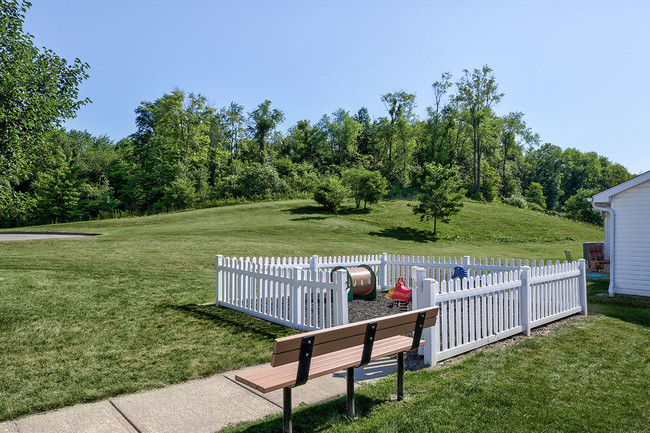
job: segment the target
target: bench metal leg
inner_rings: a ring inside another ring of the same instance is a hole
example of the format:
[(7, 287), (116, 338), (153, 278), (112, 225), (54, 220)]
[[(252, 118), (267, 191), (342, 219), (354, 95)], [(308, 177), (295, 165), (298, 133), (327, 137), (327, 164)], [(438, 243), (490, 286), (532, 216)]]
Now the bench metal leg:
[(354, 400), (354, 367), (352, 367), (347, 369), (346, 380), (347, 389), (346, 396), (346, 409), (348, 417), (352, 418), (356, 417), (355, 405)]
[(404, 372), (404, 352), (399, 352), (397, 355), (397, 400), (400, 401), (403, 399), (403, 394), (404, 394), (403, 390)]
[(283, 422), (284, 420), (283, 429), (283, 433), (292, 433), (292, 422), (291, 420), (292, 414), (291, 387), (284, 387), (283, 390)]

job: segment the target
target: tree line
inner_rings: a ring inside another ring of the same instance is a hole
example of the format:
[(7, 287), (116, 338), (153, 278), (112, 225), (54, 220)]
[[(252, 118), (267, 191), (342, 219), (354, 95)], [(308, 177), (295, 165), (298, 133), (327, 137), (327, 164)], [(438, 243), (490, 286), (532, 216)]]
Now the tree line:
[(204, 96), (175, 89), (155, 100), (142, 102), (135, 110), (135, 132), (115, 143), (105, 136), (93, 136), (87, 132), (62, 130), (60, 124), (88, 101), (76, 101), (78, 84), (87, 77), (86, 65), (77, 60), (70, 65), (50, 51), (38, 52), (21, 29), (27, 3), (2, 0), (2, 8), (0, 92), (0, 164), (0, 226), (5, 227), (112, 216), (115, 212), (149, 213), (186, 208), (227, 199), (291, 196), (331, 188), (337, 181), (350, 189), (357, 205), (377, 201), (371, 193), (366, 200), (361, 195), (370, 181), (377, 191), (414, 197), (427, 182), (427, 173), (442, 167), (458, 179), (459, 189), (472, 199), (490, 201), (501, 200), (509, 204), (553, 212), (564, 212), (571, 217), (598, 223), (598, 214), (588, 213), (586, 198), (595, 191), (606, 189), (630, 178), (627, 169), (597, 154), (540, 142), (539, 135), (529, 128), (521, 111), (498, 115), (495, 109), (504, 96), (489, 66), (465, 71), (456, 80), (447, 72), (431, 85), (435, 105), (426, 108), (424, 119), (415, 116), (416, 95), (402, 90), (378, 95), (386, 110), (372, 117), (364, 106), (352, 112), (342, 108), (315, 121), (304, 119), (284, 129), (285, 114), (267, 99), (248, 112), (236, 101), (219, 108), (210, 106)]

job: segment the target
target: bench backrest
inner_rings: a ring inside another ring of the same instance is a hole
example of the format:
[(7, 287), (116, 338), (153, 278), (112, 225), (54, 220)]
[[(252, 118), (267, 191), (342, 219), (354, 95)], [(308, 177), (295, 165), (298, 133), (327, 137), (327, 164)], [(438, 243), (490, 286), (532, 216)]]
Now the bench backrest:
[(274, 343), (271, 365), (275, 367), (293, 362), (299, 361), (301, 357), (301, 347), (304, 352), (304, 345), (306, 341), (311, 345), (310, 352), (311, 356), (318, 356), (364, 344), (369, 337), (376, 341), (408, 333), (415, 332), (419, 342), (422, 329), (435, 325), (439, 307), (429, 307), (422, 309), (335, 327), (276, 339)]

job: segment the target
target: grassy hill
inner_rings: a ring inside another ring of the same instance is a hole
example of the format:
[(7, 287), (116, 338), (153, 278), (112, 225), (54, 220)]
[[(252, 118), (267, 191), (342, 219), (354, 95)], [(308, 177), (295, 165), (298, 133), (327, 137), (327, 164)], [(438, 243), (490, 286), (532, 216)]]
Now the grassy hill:
[(4, 368), (0, 380), (0, 421), (29, 413), (168, 384), (268, 360), (271, 340), (290, 331), (240, 314), (203, 304), (214, 302), (214, 259), (216, 254), (247, 256), (345, 255), (383, 253), (447, 256), (465, 255), (500, 258), (564, 259), (564, 249), (570, 249), (575, 259), (581, 256), (582, 242), (602, 240), (602, 228), (502, 205), (468, 202), (450, 225), (439, 226), (439, 240), (432, 238), (430, 224), (422, 223), (412, 214), (409, 201), (395, 200), (379, 203), (369, 213), (348, 209), (336, 215), (320, 210), (311, 199), (241, 205), (135, 218), (74, 223), (28, 228), (32, 231), (76, 231), (102, 234), (93, 238), (6, 242), (0, 243), (0, 363)]

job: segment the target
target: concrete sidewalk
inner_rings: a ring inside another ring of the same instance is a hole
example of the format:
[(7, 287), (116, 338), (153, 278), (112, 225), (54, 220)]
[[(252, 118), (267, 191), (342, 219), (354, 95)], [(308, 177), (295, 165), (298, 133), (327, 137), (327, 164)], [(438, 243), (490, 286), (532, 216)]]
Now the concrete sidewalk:
[[(230, 424), (259, 419), (268, 415), (282, 412), (282, 390), (263, 394), (235, 382), (234, 376), (240, 371), (233, 371), (205, 379), (196, 380), (155, 390), (113, 398), (105, 401), (74, 406), (55, 411), (0, 423), (0, 433), (168, 433), (213, 433)], [(313, 403), (344, 394), (346, 386), (345, 372), (341, 371), (309, 381), (304, 385), (294, 389), (292, 395), (293, 407)], [(396, 361), (393, 357), (381, 359), (355, 370), (357, 384), (386, 376), (396, 371)]]

